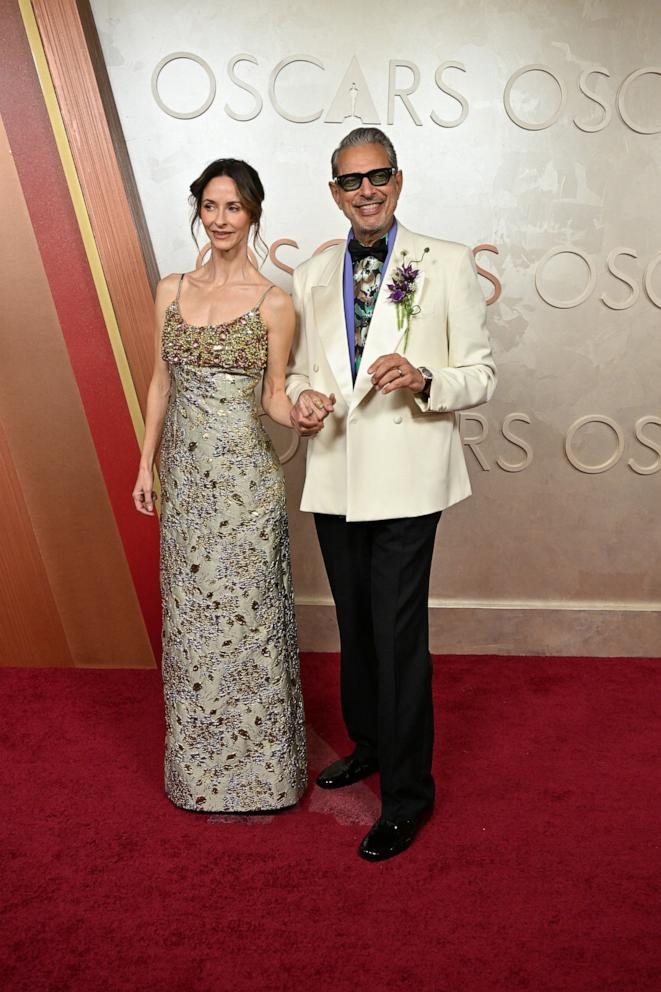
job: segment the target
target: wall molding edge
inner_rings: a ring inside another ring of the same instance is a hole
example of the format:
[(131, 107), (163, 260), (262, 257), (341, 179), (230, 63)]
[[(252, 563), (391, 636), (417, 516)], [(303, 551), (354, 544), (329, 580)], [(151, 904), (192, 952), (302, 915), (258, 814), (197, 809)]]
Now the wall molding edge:
[[(619, 612), (640, 612), (661, 613), (661, 603), (642, 601), (555, 600), (495, 600), (459, 599), (436, 597), (429, 597), (429, 609), (531, 610)], [(330, 596), (303, 596), (295, 596), (297, 606), (309, 606), (332, 607), (334, 602)]]
[[(430, 605), (430, 645), (433, 654), (475, 654), (594, 657), (638, 657), (661, 658), (661, 612), (644, 603), (640, 610), (629, 604), (624, 608), (577, 607), (559, 609), (547, 604), (540, 608), (510, 604), (479, 606), (467, 604), (437, 606), (433, 601)], [(303, 596), (296, 605), (301, 651), (335, 652), (340, 648), (334, 609), (330, 601), (305, 602)]]

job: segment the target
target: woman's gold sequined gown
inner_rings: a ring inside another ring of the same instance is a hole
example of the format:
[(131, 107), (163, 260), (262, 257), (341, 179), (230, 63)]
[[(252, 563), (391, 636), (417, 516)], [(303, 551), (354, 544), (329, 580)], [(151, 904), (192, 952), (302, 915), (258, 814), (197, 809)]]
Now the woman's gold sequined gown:
[(306, 787), (306, 744), (290, 566), (290, 555), (283, 474), (272, 444), (260, 421), (254, 392), (266, 366), (267, 334), (258, 306), (226, 325), (190, 326), (181, 317), (178, 294), (165, 313), (162, 353), (170, 368), (172, 387), (161, 443), (162, 514), (161, 519), (161, 584), (163, 608), (163, 673), (166, 717), (165, 784), (169, 799), (182, 808), (215, 812), (244, 812), (274, 809), (294, 804)]

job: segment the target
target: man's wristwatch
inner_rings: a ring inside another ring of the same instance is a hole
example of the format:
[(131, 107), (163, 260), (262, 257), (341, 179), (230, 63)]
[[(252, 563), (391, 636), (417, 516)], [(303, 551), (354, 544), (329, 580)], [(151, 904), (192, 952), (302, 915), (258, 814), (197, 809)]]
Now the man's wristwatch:
[(430, 394), (431, 385), (433, 380), (433, 374), (427, 367), (422, 366), (417, 369), (422, 375), (424, 379), (424, 385), (422, 390), (417, 394), (427, 399)]

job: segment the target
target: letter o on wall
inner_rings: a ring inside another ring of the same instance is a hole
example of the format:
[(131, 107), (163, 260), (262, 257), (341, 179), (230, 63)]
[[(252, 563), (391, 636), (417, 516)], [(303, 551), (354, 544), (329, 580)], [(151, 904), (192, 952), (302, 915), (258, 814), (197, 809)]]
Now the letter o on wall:
[[(530, 64), (516, 71), (507, 82), (503, 97), (505, 109), (511, 120), (519, 127), (529, 130), (540, 130), (548, 128), (557, 122), (565, 105), (567, 97), (566, 87), (561, 79), (552, 71), (550, 67), (542, 64)], [(560, 103), (554, 114), (545, 121), (538, 123), (532, 123), (524, 121), (513, 110), (510, 99), (513, 86), (520, 77), (531, 71), (538, 71), (549, 75), (556, 83), (560, 92)]]
[[(579, 249), (571, 247), (561, 247), (552, 249), (545, 254), (538, 264), (535, 273), (535, 286), (540, 297), (548, 304), (557, 308), (573, 308), (584, 302), (592, 293), (596, 284), (596, 272), (588, 256)], [(575, 299), (563, 300), (554, 299), (543, 293), (541, 287), (541, 272), (551, 258), (564, 253), (578, 256), (585, 262), (589, 272), (589, 278), (585, 288)]]
[[(179, 119), (192, 119), (205, 113), (213, 102), (216, 92), (216, 81), (213, 71), (206, 61), (199, 56), (189, 52), (175, 52), (163, 57), (154, 70), (151, 81), (152, 94), (157, 105), (169, 116)], [(203, 68), (209, 80), (209, 92), (207, 97), (200, 107), (190, 112), (181, 112), (171, 109), (162, 101), (158, 89), (158, 80), (163, 69), (171, 62), (179, 59), (193, 61)]]
[[(624, 438), (620, 427), (613, 419), (606, 416), (594, 414), (581, 417), (569, 428), (565, 441), (565, 450), (567, 458), (574, 467), (583, 473), (596, 474), (605, 472), (612, 468), (619, 460), (624, 450)], [(603, 423), (610, 427), (616, 435), (617, 441), (616, 451), (605, 461), (596, 465), (588, 465), (580, 461), (573, 449), (574, 439), (579, 430), (589, 423)]]

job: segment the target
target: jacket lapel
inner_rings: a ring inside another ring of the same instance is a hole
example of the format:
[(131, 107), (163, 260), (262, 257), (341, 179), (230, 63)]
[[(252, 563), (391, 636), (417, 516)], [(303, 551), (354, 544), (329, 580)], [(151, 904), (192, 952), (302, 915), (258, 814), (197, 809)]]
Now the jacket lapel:
[(338, 247), (337, 258), (333, 259), (327, 271), (327, 282), (312, 286), (312, 296), (316, 327), (329, 364), (345, 402), (350, 405), (352, 399), (353, 387), (346, 333), (343, 294), (344, 245)]

